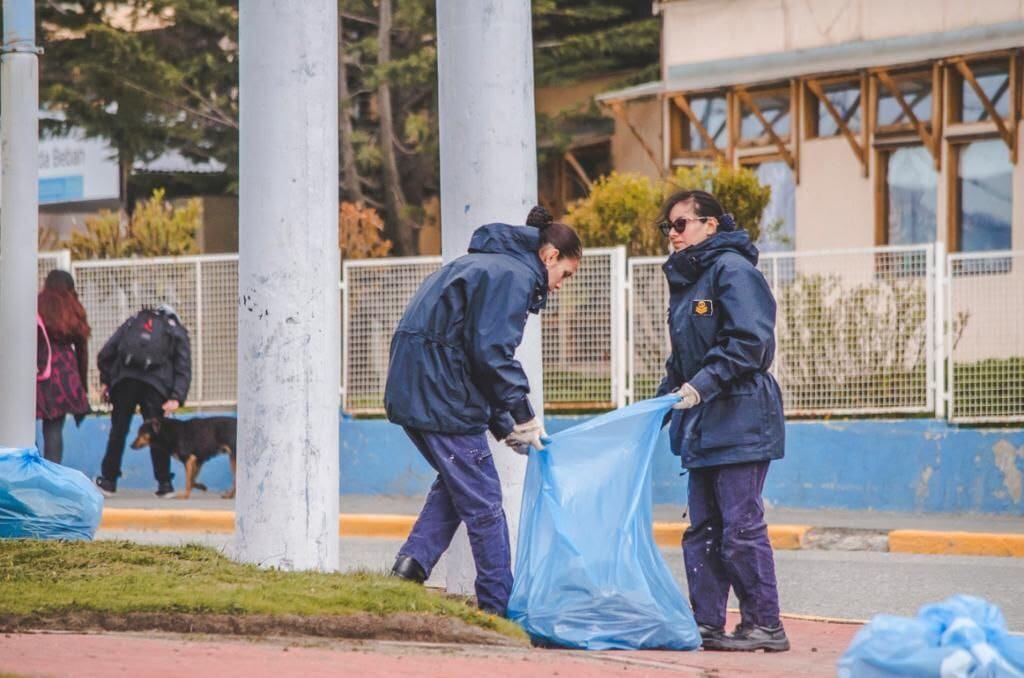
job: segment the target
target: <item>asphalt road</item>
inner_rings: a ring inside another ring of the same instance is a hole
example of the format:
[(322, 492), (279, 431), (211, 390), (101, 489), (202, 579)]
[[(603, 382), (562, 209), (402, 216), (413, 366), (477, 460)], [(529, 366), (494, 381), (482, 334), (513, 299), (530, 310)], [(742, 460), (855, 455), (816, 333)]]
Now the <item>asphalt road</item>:
[[(782, 608), (785, 613), (865, 620), (878, 613), (913, 616), (920, 606), (960, 593), (979, 595), (1000, 606), (1011, 630), (1024, 633), (1024, 559), (1012, 558), (920, 555), (866, 552), (830, 551), (776, 551), (776, 562)], [(340, 540), (343, 569), (387, 570), (401, 542), (394, 540), (345, 538)], [(192, 542), (206, 544), (227, 552), (231, 547), (232, 535), (158, 532), (123, 532), (101, 531), (96, 537), (124, 539), (145, 543), (175, 544)], [(681, 551), (667, 548), (662, 553), (685, 592), (685, 577)], [(434, 581), (442, 581), (443, 560), (435, 571)]]

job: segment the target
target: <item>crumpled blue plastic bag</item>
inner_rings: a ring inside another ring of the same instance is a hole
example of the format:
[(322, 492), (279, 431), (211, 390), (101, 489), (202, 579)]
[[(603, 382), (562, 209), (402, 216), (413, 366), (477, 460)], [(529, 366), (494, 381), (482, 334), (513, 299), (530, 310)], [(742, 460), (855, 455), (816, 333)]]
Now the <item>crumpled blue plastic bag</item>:
[(915, 619), (888, 615), (877, 615), (855, 636), (850, 646), (838, 662), (838, 675), (842, 678), (871, 678), (887, 676), (933, 676), (945, 678), (973, 678), (1024, 677), (1024, 638), (1009, 635), (1004, 617), (999, 608), (980, 598), (959, 594), (939, 603), (922, 607)]
[(103, 507), (103, 496), (88, 478), (79, 471), (47, 461), (41, 457), (35, 449), (0, 448), (0, 538), (60, 539), (67, 540), (91, 540), (99, 526)]
[(525, 482), (514, 583), (507, 616), (521, 625), (536, 642), (581, 649), (696, 649), (701, 645), (694, 618), (652, 536), (652, 460), (664, 415), (677, 398), (668, 396), (641, 402), (600, 416), (555, 435), (545, 451), (530, 453)]

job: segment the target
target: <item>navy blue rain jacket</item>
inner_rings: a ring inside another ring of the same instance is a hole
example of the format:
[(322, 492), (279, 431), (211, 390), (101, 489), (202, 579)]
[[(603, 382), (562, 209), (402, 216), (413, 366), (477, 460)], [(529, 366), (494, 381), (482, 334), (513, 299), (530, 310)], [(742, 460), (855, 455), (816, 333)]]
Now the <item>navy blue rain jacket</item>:
[(764, 277), (757, 269), (758, 251), (744, 230), (719, 233), (699, 244), (672, 254), (663, 266), (670, 287), (669, 322), (672, 349), (658, 394), (663, 395), (688, 382), (701, 395), (701, 403), (692, 409), (673, 412), (670, 433), (672, 452), (680, 456), (684, 467), (693, 468), (779, 459), (784, 456), (784, 424), (781, 391), (769, 370), (775, 354), (774, 334), (776, 303)]
[(540, 240), (539, 229), (495, 223), (479, 227), (472, 237), (468, 254), (449, 263), (426, 279), (408, 305), (392, 339), (384, 405), (390, 422), (425, 431), (452, 434), (480, 433), (489, 428), (498, 440), (504, 438), (516, 423), (527, 422), (535, 416), (527, 398), (530, 388), (526, 375), (513, 354), (521, 343), (528, 313), (538, 313), (547, 301), (547, 271), (537, 255)]

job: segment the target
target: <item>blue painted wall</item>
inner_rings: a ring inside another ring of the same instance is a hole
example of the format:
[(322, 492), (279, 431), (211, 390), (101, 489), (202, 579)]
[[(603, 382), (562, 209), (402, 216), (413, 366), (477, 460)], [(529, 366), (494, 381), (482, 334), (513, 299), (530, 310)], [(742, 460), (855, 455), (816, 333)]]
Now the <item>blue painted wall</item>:
[[(1024, 515), (1024, 429), (963, 429), (938, 420), (855, 420), (787, 422), (787, 458), (772, 465), (764, 495), (774, 505), (797, 508), (831, 508), (929, 512), (961, 512)], [(434, 474), (399, 428), (385, 421), (343, 419), (341, 423), (341, 494), (377, 494), (419, 496), (425, 493)], [(90, 417), (78, 429), (70, 419), (65, 430), (65, 463), (92, 476), (98, 472), (110, 426), (106, 417)], [(687, 483), (662, 434), (662, 451), (656, 458), (653, 493), (655, 503), (684, 504)], [(155, 489), (148, 451), (126, 449), (120, 488)], [(214, 491), (229, 488), (231, 480), (227, 457), (221, 456), (206, 465), (199, 478)], [(549, 432), (556, 433), (585, 419), (578, 417), (554, 416), (547, 419)], [(183, 487), (183, 467), (175, 460), (176, 486)], [(141, 421), (136, 417), (128, 441)]]

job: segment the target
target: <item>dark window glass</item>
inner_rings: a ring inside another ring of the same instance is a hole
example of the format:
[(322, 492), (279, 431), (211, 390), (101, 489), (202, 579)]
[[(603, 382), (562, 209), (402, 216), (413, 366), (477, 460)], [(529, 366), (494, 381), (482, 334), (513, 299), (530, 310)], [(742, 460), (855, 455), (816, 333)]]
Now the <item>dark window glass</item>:
[[(859, 86), (848, 83), (842, 83), (823, 87), (826, 96), (851, 131), (855, 133), (861, 129), (861, 90)], [(839, 127), (823, 102), (818, 100), (818, 137), (834, 136), (839, 134)]]
[[(716, 147), (723, 148), (727, 145), (727, 112), (726, 101), (724, 97), (705, 97), (689, 99), (689, 104), (694, 114), (714, 141)], [(708, 146), (700, 132), (691, 126), (689, 133), (689, 150), (694, 151), (709, 150)]]
[[(1006, 62), (971, 65), (971, 69), (979, 85), (993, 105), (999, 115), (1003, 117), (1008, 116), (1010, 100), (1008, 67)], [(960, 120), (964, 122), (976, 122), (990, 120), (989, 115), (973, 87), (966, 78), (962, 78), (961, 88), (962, 100), (962, 105), (960, 113)]]
[[(768, 93), (751, 93), (751, 97), (765, 118), (771, 125), (776, 134), (781, 138), (786, 139), (790, 131), (790, 95), (788, 90)], [(750, 140), (768, 136), (767, 130), (752, 110), (743, 104), (740, 135), (742, 139)]]
[(1012, 197), (1012, 168), (1007, 147), (1000, 138), (970, 143), (959, 150), (958, 176), (959, 188), (959, 208), (958, 219), (960, 251), (970, 251), (1011, 249)]
[[(895, 82), (904, 99), (913, 112), (915, 117), (922, 122), (930, 121), (932, 110), (932, 81), (930, 75), (920, 77), (895, 79)], [(877, 123), (880, 127), (911, 124), (910, 120), (891, 91), (886, 85), (878, 81), (878, 114)]]
[(888, 155), (887, 163), (888, 225), (888, 243), (894, 245), (908, 245), (934, 242), (937, 230), (936, 212), (937, 202), (937, 174), (931, 154), (922, 146), (912, 146), (898, 149)]

